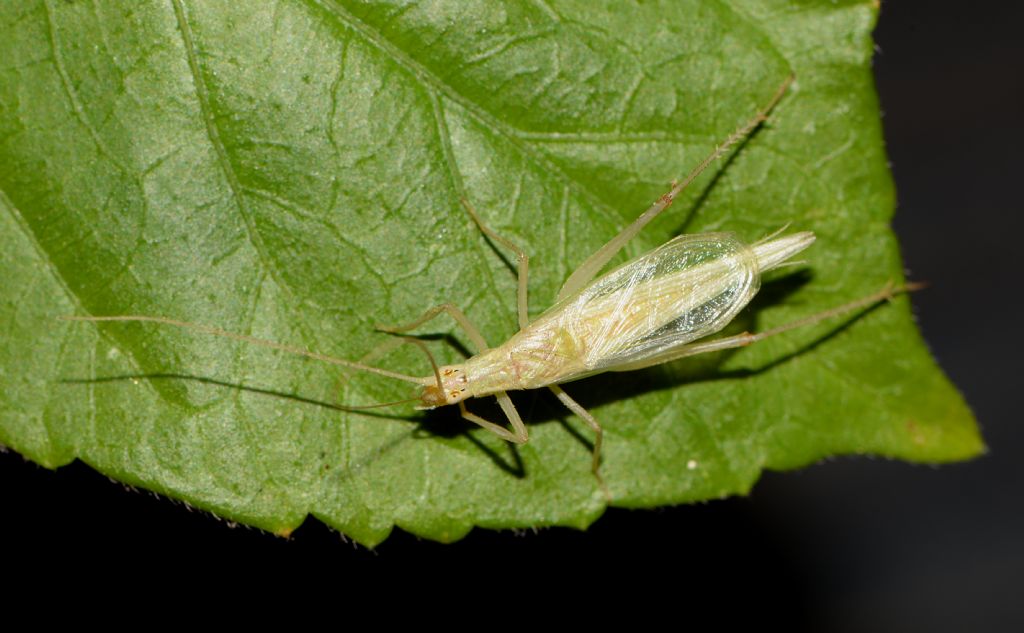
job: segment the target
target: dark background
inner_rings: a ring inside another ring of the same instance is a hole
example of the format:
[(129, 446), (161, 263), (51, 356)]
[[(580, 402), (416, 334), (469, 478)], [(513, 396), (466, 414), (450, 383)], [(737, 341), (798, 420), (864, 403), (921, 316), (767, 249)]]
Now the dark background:
[(444, 546), (396, 533), (374, 552), (348, 545), (316, 521), (310, 521), (289, 541), (225, 523), (148, 494), (129, 492), (78, 463), (51, 473), (12, 453), (0, 454), (0, 545), (7, 551), (6, 573), (26, 577), (34, 571), (84, 587), (108, 569), (121, 587), (185, 574), (189, 583), (219, 580), (224, 591), (249, 585), (319, 585), (345, 596), (345, 610), (354, 615), (373, 603), (352, 599), (363, 593), (379, 595), (397, 609), (412, 596), (443, 593), (436, 616), (459, 610), (468, 600), (528, 625), (538, 602), (560, 605), (581, 618), (615, 612), (636, 615), (672, 612), (681, 628), (709, 616), (716, 625), (781, 623), (793, 631), (1024, 631), (1024, 468), (1020, 464), (1024, 435), (1019, 415), (1020, 302), (1022, 146), (1024, 142), (1024, 3), (998, 3), (998, 13), (976, 4), (897, 1), (884, 3), (875, 62), (889, 152), (900, 198), (895, 224), (912, 278), (934, 281), (932, 287), (913, 296), (921, 327), (934, 353), (977, 414), (991, 452), (970, 463), (933, 467), (861, 458), (840, 458), (793, 473), (767, 473), (750, 497), (655, 511), (611, 510), (586, 533), (560, 529), (517, 535), (476, 530), (460, 544)]

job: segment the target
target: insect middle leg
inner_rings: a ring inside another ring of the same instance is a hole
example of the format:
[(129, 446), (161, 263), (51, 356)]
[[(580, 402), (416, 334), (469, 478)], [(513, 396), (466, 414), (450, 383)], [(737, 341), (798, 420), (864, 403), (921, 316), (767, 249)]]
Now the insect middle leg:
[(528, 284), (529, 258), (525, 251), (509, 240), (499, 235), (485, 224), (468, 201), (464, 197), (460, 202), (483, 233), (503, 246), (513, 251), (517, 257), (517, 307), (518, 321), (520, 329), (524, 328), (529, 324), (528, 311)]
[[(506, 238), (502, 237), (485, 224), (467, 200), (462, 199), (462, 204), (483, 233), (500, 244), (516, 253), (518, 264), (517, 304), (518, 308), (519, 328), (525, 328), (529, 324), (527, 296), (528, 292), (528, 256), (525, 251)], [(600, 459), (603, 436), (603, 429), (597, 419), (571, 397), (560, 386), (552, 385), (548, 387), (562, 403), (585, 422), (595, 433), (592, 462), (592, 470), (606, 496), (610, 499), (610, 494), (599, 473)], [(463, 406), (463, 418), (468, 414)]]
[(595, 433), (592, 457), (592, 472), (599, 484), (606, 499), (611, 502), (611, 493), (599, 472), (603, 437), (603, 429), (597, 419), (571, 397), (558, 385), (552, 385), (548, 387), (562, 403), (585, 422)]

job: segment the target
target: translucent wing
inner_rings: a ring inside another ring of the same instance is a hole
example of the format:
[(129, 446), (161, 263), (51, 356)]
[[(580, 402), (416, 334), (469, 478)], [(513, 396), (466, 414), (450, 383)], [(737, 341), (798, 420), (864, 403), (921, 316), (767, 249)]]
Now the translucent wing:
[(557, 328), (572, 339), (576, 352), (582, 354), (587, 373), (593, 373), (643, 361), (720, 330), (746, 305), (758, 290), (759, 282), (758, 262), (754, 252), (731, 233), (709, 233), (681, 236), (599, 278), (575, 295), (554, 306), (538, 319), (538, 323), (549, 319), (557, 321)]

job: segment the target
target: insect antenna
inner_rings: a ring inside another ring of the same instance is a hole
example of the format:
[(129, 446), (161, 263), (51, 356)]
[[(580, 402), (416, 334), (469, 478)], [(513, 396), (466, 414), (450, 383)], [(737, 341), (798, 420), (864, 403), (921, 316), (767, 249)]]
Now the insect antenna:
[(420, 340), (413, 337), (401, 337), (406, 342), (412, 344), (419, 348), (426, 356), (431, 366), (438, 390), (444, 390), (439, 368), (432, 354), (425, 344)]
[[(298, 347), (231, 332), (218, 328), (201, 324), (177, 320), (165, 317), (136, 315), (123, 315), (119, 316), (60, 316), (60, 320), (87, 322), (151, 322), (198, 331), (207, 334), (244, 342), (322, 361), (328, 363), (420, 385), (424, 384), (422, 379), (416, 377), (314, 352)], [(428, 351), (424, 348), (434, 368), (434, 373), (440, 385), (440, 377), (438, 369)]]
[(400, 400), (368, 405), (336, 405), (339, 409), (346, 410), (363, 410), (381, 408), (414, 402), (420, 402), (422, 399), (418, 396)]

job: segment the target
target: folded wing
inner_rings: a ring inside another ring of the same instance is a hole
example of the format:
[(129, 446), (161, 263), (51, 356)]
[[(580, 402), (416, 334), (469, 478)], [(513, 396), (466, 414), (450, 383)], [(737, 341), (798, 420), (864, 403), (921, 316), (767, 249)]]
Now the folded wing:
[(577, 294), (552, 307), (539, 321), (547, 317), (557, 319), (562, 330), (575, 341), (576, 349), (582, 352), (588, 373), (615, 369), (619, 366), (637, 363), (718, 331), (725, 327), (758, 291), (760, 277), (757, 257), (752, 249), (729, 232), (679, 236), (656, 249), (621, 266), (596, 280)]

